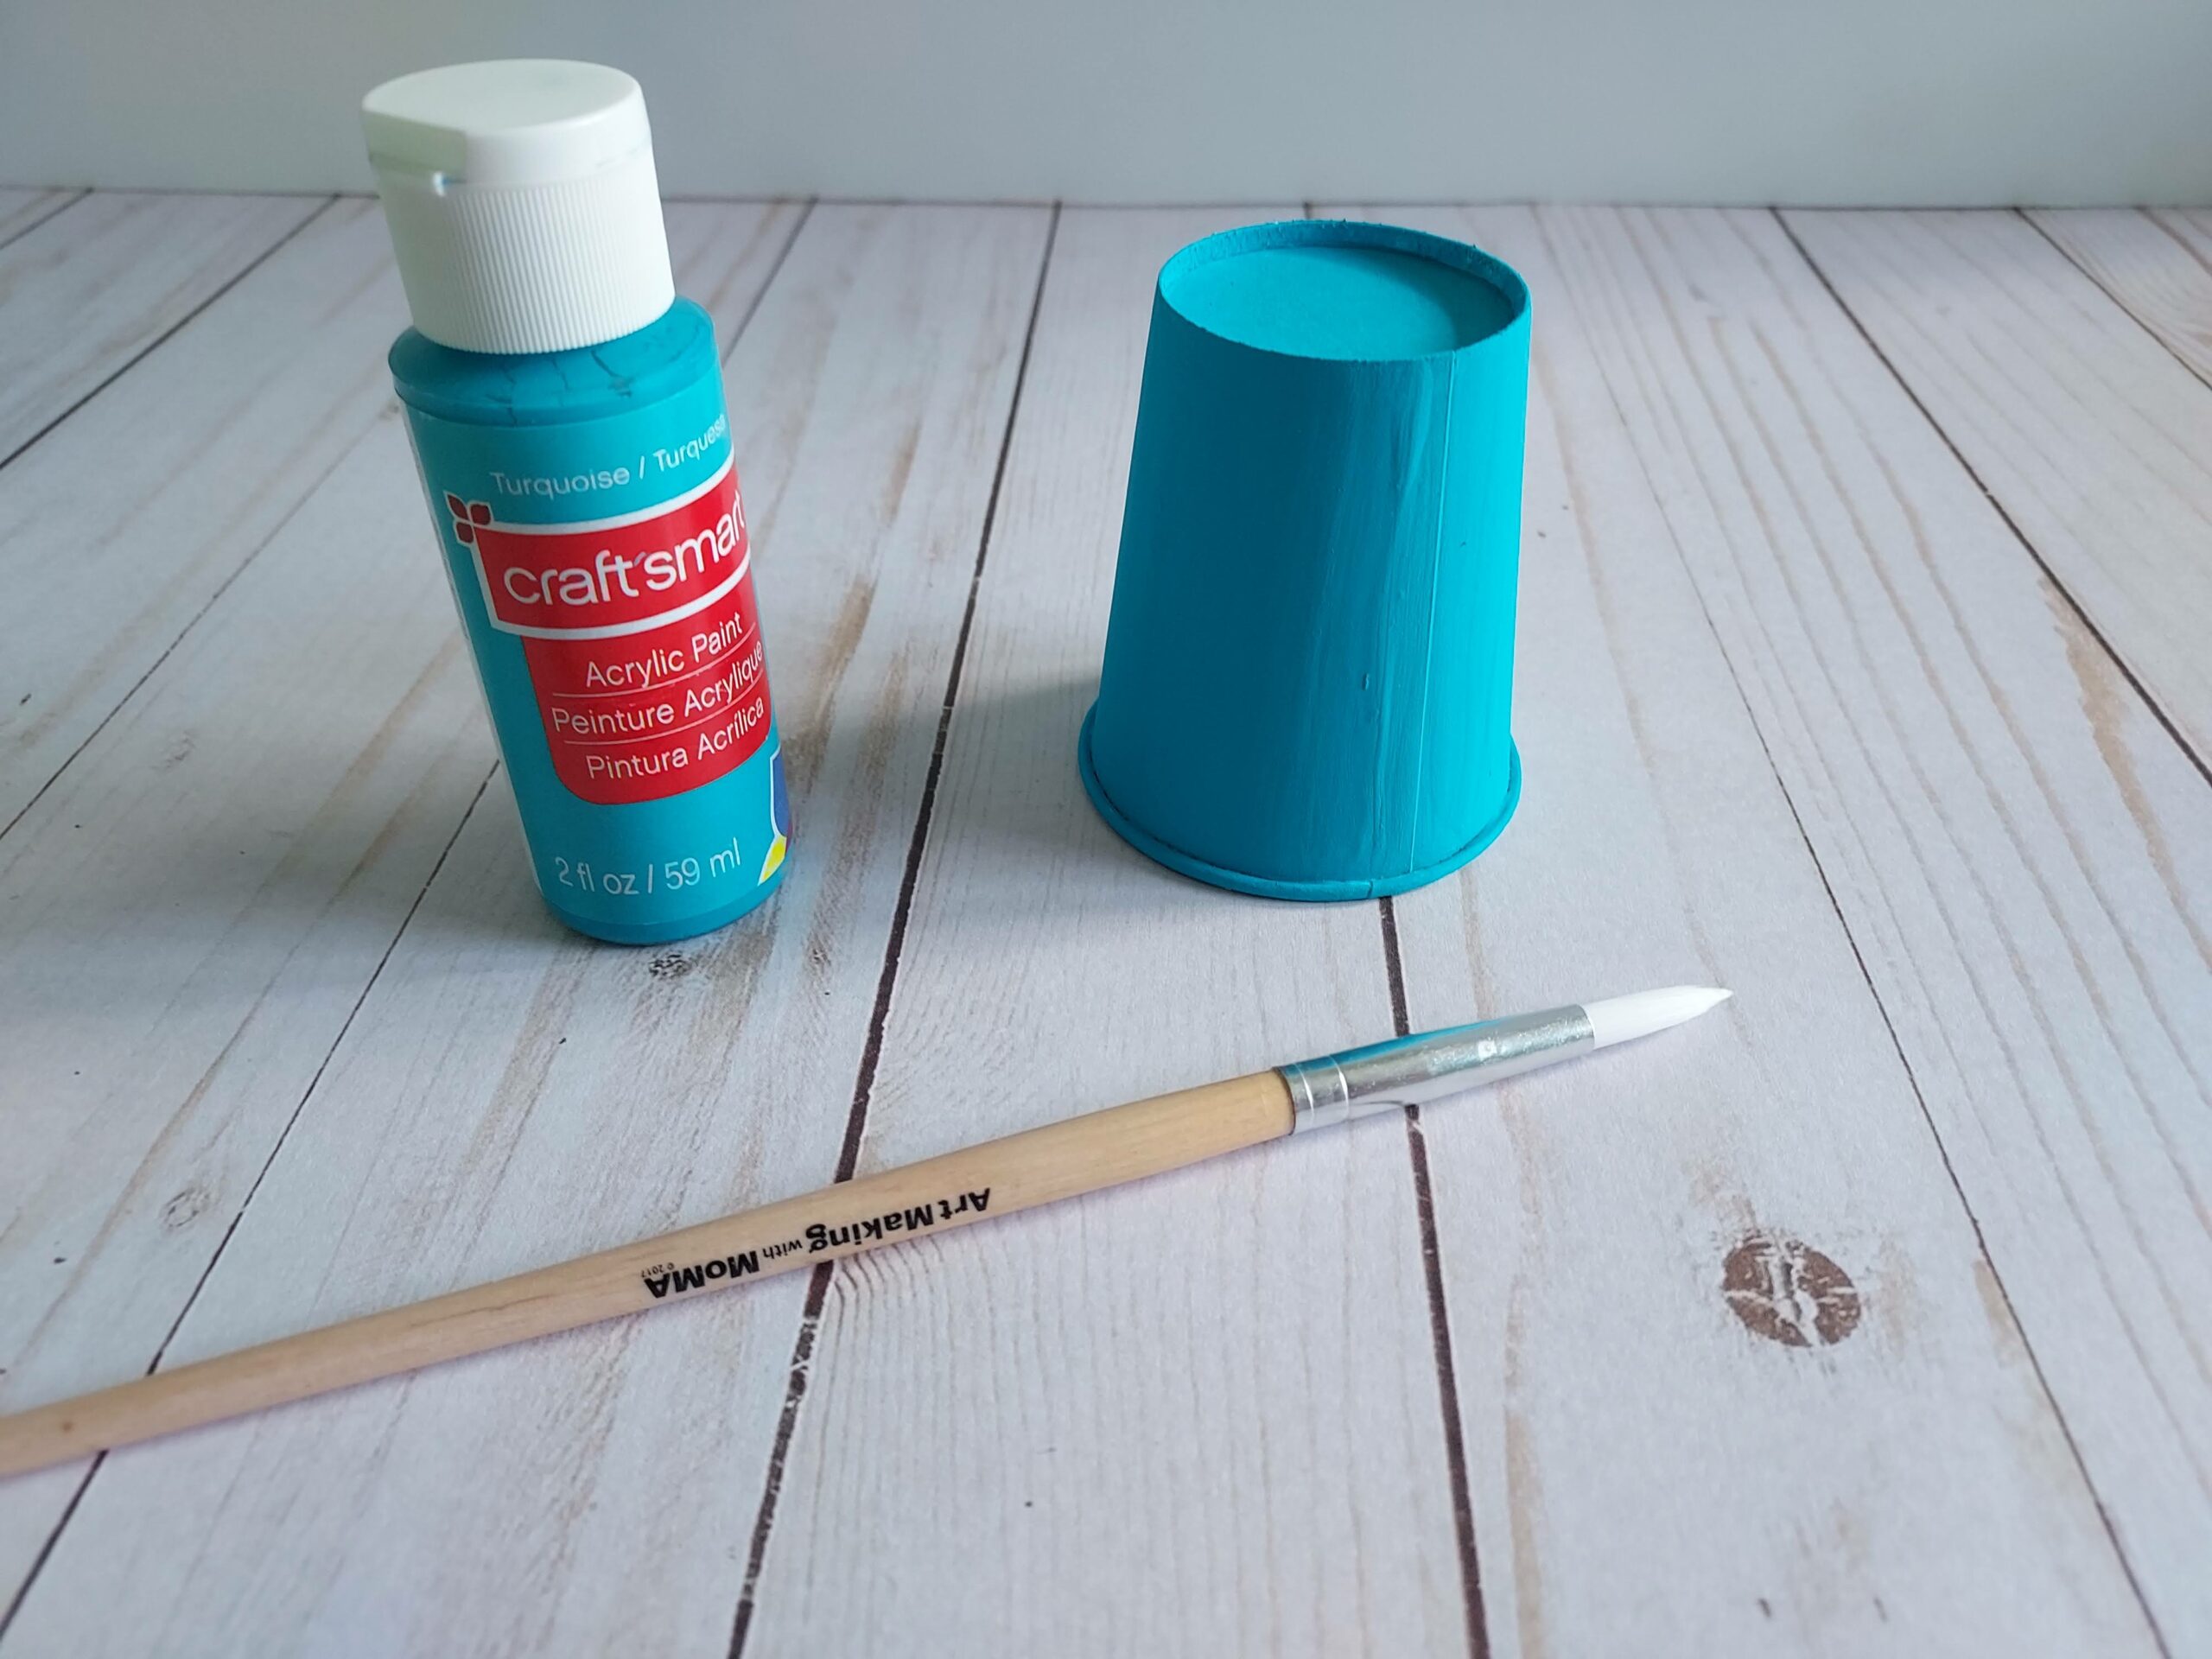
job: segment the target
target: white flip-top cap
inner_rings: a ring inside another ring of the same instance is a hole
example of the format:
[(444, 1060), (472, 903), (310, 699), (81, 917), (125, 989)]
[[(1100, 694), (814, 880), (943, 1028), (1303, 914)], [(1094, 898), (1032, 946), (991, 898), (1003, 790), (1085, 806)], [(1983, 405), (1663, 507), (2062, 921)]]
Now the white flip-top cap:
[(642, 89), (628, 74), (604, 66), (555, 60), (514, 60), (449, 66), (404, 76), (374, 88), (362, 103), (368, 149), (416, 328), (433, 340), (463, 350), (506, 353), (543, 352), (596, 344), (642, 328), (665, 313), (675, 296)]

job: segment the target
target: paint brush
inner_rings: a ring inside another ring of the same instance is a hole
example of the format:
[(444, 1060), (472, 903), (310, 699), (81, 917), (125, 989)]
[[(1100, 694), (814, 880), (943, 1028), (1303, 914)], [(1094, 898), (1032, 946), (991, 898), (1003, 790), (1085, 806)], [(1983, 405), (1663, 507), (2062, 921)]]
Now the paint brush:
[(619, 1248), (151, 1375), (107, 1389), (0, 1418), (0, 1475), (22, 1472), (166, 1433), (687, 1299), (690, 1295), (1107, 1188), (1275, 1139), (1413, 1106), (1653, 1033), (1702, 1014), (1730, 995), (1722, 989), (1677, 987), (1416, 1034), (1084, 1115)]

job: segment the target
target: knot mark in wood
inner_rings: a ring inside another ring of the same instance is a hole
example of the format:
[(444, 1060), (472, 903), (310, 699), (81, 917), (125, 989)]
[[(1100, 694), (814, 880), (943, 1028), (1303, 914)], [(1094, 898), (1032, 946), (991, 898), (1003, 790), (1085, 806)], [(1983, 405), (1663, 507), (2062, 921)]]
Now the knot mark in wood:
[(1745, 1235), (1728, 1254), (1723, 1264), (1722, 1293), (1730, 1308), (1748, 1329), (1761, 1336), (1788, 1346), (1821, 1346), (1839, 1344), (1858, 1326), (1863, 1311), (1859, 1294), (1849, 1274), (1828, 1255), (1794, 1237), (1755, 1231)]

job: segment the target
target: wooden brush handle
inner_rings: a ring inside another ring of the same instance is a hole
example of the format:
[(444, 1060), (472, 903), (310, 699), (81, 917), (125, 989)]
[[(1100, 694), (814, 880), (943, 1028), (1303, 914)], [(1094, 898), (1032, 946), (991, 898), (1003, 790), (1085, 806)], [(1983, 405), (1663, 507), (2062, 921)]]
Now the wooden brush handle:
[(1101, 1110), (575, 1260), (194, 1363), (0, 1419), (0, 1475), (17, 1473), (295, 1400), (683, 1300), (688, 1296), (1141, 1179), (1287, 1134), (1292, 1101), (1281, 1074), (1271, 1071)]

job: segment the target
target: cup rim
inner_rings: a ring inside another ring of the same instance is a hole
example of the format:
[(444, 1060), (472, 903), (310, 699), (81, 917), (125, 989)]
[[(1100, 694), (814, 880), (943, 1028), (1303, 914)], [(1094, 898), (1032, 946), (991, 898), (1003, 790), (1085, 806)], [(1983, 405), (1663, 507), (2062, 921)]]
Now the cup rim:
[[(1183, 246), (1163, 264), (1155, 283), (1156, 302), (1192, 330), (1238, 349), (1295, 362), (1338, 365), (1417, 364), (1478, 353), (1507, 340), (1529, 315), (1530, 298), (1526, 283), (1510, 265), (1473, 244), (1433, 232), (1381, 221), (1304, 219), (1262, 222), (1212, 233)], [(1171, 280), (1195, 267), (1271, 248), (1301, 247), (1376, 247), (1426, 258), (1477, 277), (1502, 296), (1509, 304), (1510, 315), (1501, 325), (1474, 340), (1427, 352), (1366, 357), (1327, 355), (1260, 345), (1226, 334), (1193, 316), (1168, 295)]]

